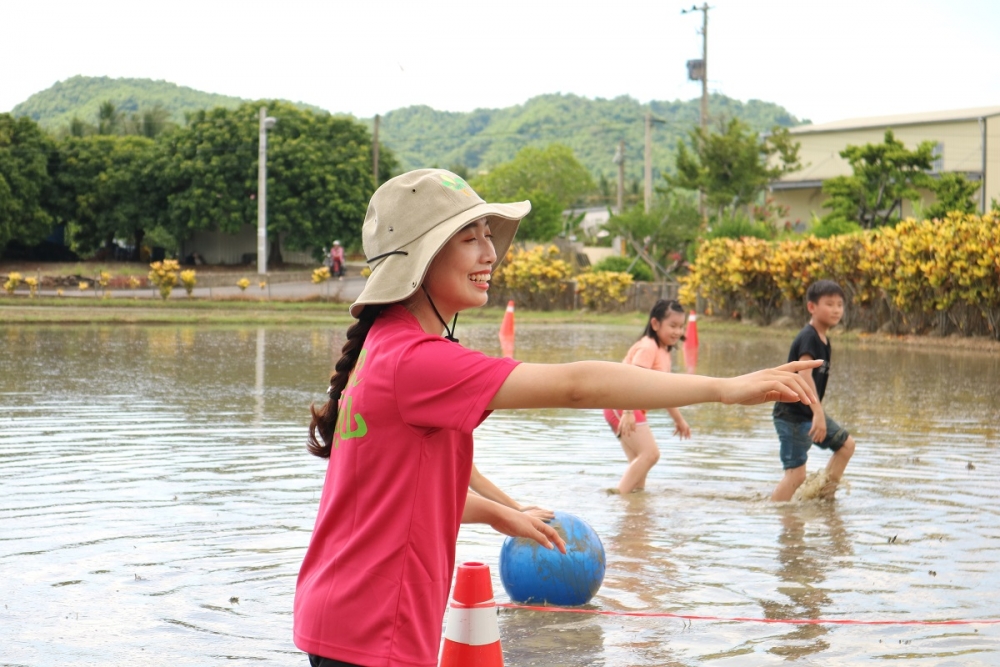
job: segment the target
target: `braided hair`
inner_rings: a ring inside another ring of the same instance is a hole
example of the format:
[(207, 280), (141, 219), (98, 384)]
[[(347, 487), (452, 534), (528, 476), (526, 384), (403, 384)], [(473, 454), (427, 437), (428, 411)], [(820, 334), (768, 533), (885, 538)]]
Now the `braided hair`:
[(380, 314), (386, 309), (387, 305), (367, 305), (361, 312), (357, 320), (347, 331), (347, 340), (342, 348), (342, 355), (335, 366), (335, 371), (330, 381), (329, 393), (330, 397), (327, 403), (317, 411), (314, 405), (310, 407), (312, 418), (309, 428), (307, 447), (310, 453), (321, 458), (330, 458), (333, 438), (337, 423), (340, 397), (348, 382), (357, 362), (369, 331)]

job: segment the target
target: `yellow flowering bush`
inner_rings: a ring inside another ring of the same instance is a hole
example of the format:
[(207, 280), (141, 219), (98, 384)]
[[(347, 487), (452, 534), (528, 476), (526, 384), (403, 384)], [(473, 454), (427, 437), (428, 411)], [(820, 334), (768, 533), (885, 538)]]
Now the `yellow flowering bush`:
[(7, 279), (3, 286), (5, 291), (9, 294), (13, 294), (19, 284), (22, 280), (21, 274), (17, 272), (9, 272)]
[(78, 283), (78, 287), (81, 292), (86, 290), (89, 289), (90, 284), (86, 281), (81, 281)]
[(155, 262), (149, 265), (151, 269), (148, 275), (148, 279), (150, 283), (158, 287), (161, 298), (165, 300), (169, 297), (173, 289), (178, 283), (178, 276), (177, 274), (180, 269), (179, 263), (175, 260), (164, 260), (161, 262)]
[(706, 241), (699, 248), (697, 257), (689, 275), (681, 279), (679, 296), (683, 303), (694, 305), (698, 293), (707, 300), (711, 311), (728, 315), (757, 317), (766, 324), (771, 322), (781, 305), (781, 292), (777, 284), (774, 269), (774, 243), (760, 239), (745, 237), (741, 239), (721, 238)]
[(329, 268), (325, 266), (313, 270), (311, 280), (315, 284), (320, 284), (330, 279), (331, 276)]
[[(992, 214), (980, 216), (955, 212), (943, 218), (928, 221), (904, 220), (892, 227), (822, 239), (812, 238), (768, 244), (770, 257), (758, 239), (729, 240), (719, 239), (703, 243), (691, 273), (682, 280), (681, 300), (691, 305), (699, 294), (717, 308), (741, 308), (767, 321), (768, 291), (779, 306), (782, 301), (800, 303), (809, 284), (823, 278), (832, 279), (842, 286), (849, 300), (844, 322), (847, 327), (858, 325), (868, 330), (884, 328), (894, 332), (924, 333), (935, 327), (940, 334), (954, 329), (968, 335), (987, 333), (1000, 341), (1000, 218)], [(771, 287), (762, 270), (770, 273)]]
[(197, 282), (196, 271), (192, 269), (185, 270), (180, 273), (180, 279), (181, 283), (185, 289), (188, 297), (190, 297)]
[(134, 290), (140, 286), (140, 281), (137, 277), (133, 276), (129, 276), (127, 280), (127, 284), (129, 288)]
[(581, 303), (588, 309), (598, 311), (612, 311), (621, 310), (627, 302), (629, 297), (629, 291), (634, 282), (633, 276), (629, 272), (589, 271), (576, 276), (577, 289)]
[(106, 290), (111, 280), (111, 274), (105, 271), (101, 271), (98, 276), (96, 283), (99, 285), (102, 290)]
[(494, 272), (491, 281), (492, 287), (505, 298), (513, 299), (526, 308), (545, 310), (551, 310), (562, 295), (566, 294), (569, 288), (568, 281), (572, 273), (571, 265), (559, 257), (559, 250), (555, 245), (538, 246), (530, 250), (512, 249), (508, 252), (505, 260), (499, 269)]
[(38, 286), (38, 279), (35, 277), (24, 278), (24, 283), (28, 286), (29, 290), (29, 294), (30, 298), (34, 298), (37, 294)]
[(236, 285), (240, 288), (241, 292), (246, 290), (250, 283), (249, 279), (244, 277), (237, 281)]

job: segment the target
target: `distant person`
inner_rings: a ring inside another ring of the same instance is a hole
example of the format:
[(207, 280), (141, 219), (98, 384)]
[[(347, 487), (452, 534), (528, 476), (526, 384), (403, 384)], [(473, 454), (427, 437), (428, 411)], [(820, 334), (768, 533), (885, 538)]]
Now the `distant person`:
[(330, 259), (331, 275), (333, 276), (342, 277), (344, 274), (345, 252), (339, 240), (335, 240), (330, 251)]
[[(628, 460), (628, 466), (618, 485), (618, 493), (625, 494), (644, 489), (648, 472), (658, 461), (660, 453), (646, 418), (646, 410), (617, 410), (605, 409), (604, 417), (618, 438)], [(682, 338), (685, 324), (685, 310), (677, 300), (660, 300), (656, 302), (650, 311), (645, 330), (639, 340), (632, 345), (622, 363), (668, 373), (672, 370), (670, 353)], [(677, 408), (667, 408), (675, 424), (674, 435), (687, 440), (691, 435), (690, 427)]]
[(530, 212), (530, 203), (491, 204), (482, 200), (461, 177), (441, 169), (420, 169), (387, 180), (371, 197), (362, 230), (363, 246), (371, 272), (350, 312), (358, 321), (349, 328), (328, 389), (329, 400), (311, 415), (309, 451), (328, 461), (314, 529), (297, 580), (294, 607), (294, 643), (308, 653), (311, 666), (436, 667), (461, 523), (484, 523), (503, 534), (528, 538), (565, 553), (565, 542), (553, 527), (530, 515), (489, 500), (470, 491), (474, 429), (495, 410), (554, 408), (666, 408), (711, 401), (746, 405), (778, 400), (810, 402), (815, 394), (797, 371), (816, 366), (819, 362), (800, 362), (729, 379), (658, 373), (618, 363), (588, 361), (560, 364), (521, 363), (513, 359), (492, 357), (460, 345), (454, 331), (459, 312), (487, 304), (490, 277), (509, 249), (520, 220)]
[(838, 284), (829, 280), (821, 280), (810, 285), (807, 291), (807, 309), (812, 317), (792, 342), (788, 361), (823, 360), (822, 366), (799, 372), (812, 387), (820, 400), (809, 405), (785, 403), (776, 403), (773, 412), (773, 419), (780, 443), (780, 456), (785, 475), (773, 490), (772, 501), (789, 501), (806, 479), (806, 465), (809, 450), (813, 444), (832, 452), (819, 493), (819, 497), (832, 497), (855, 450), (855, 441), (851, 435), (827, 414), (822, 402), (824, 397), (831, 367), (831, 347), (828, 332), (840, 322), (844, 311), (844, 293)]

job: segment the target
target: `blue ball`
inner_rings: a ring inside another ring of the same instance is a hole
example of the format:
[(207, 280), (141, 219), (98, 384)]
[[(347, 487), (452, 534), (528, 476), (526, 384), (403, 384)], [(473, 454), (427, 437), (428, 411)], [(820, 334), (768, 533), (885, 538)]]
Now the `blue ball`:
[(606, 565), (604, 548), (596, 532), (583, 520), (573, 515), (557, 511), (550, 525), (565, 539), (567, 550), (565, 555), (555, 549), (546, 549), (532, 539), (507, 537), (500, 552), (499, 565), (501, 582), (511, 600), (520, 604), (546, 604), (562, 606), (586, 605), (598, 591), (603, 581)]

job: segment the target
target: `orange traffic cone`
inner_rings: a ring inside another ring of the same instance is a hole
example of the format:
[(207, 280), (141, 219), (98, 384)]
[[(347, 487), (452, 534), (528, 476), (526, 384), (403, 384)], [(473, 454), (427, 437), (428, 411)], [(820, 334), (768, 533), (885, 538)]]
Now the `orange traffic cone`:
[(503, 356), (512, 358), (514, 353), (515, 330), (514, 317), (514, 300), (509, 300), (504, 317), (500, 328), (499, 337)]
[(691, 311), (688, 321), (683, 349), (685, 368), (687, 373), (694, 373), (698, 357), (698, 347), (699, 345), (697, 327), (697, 316), (695, 311)]
[(497, 608), (494, 600), (489, 567), (483, 563), (467, 562), (459, 565), (448, 615), (441, 660), (438, 667), (504, 667), (497, 617)]
[(696, 313), (693, 309), (690, 313), (685, 334), (685, 347), (692, 347), (697, 348), (699, 344), (697, 328), (697, 317)]

